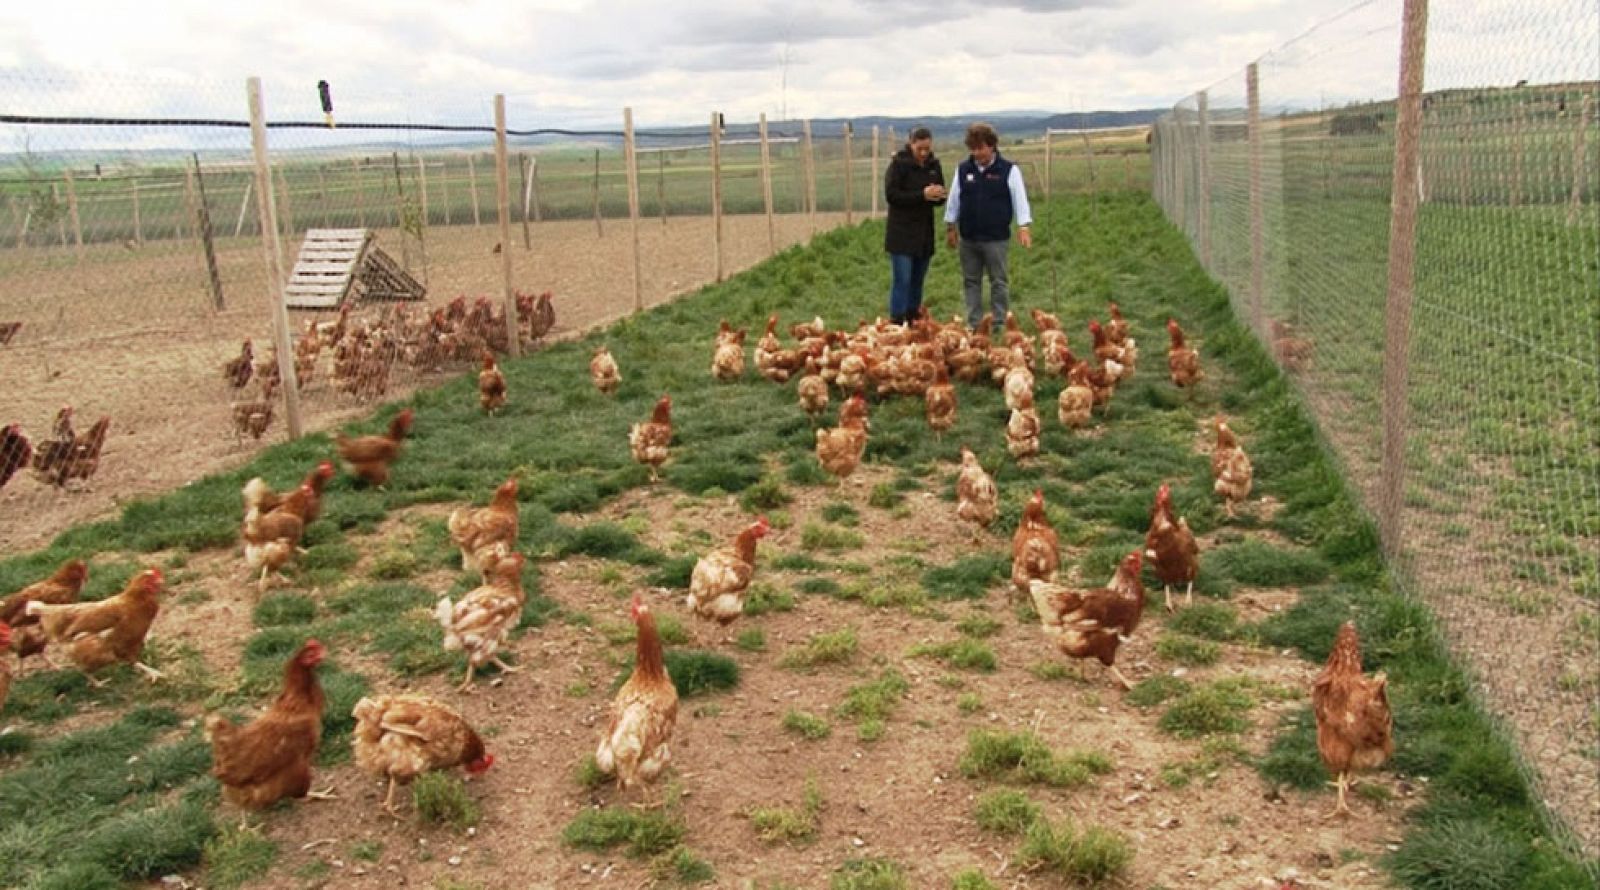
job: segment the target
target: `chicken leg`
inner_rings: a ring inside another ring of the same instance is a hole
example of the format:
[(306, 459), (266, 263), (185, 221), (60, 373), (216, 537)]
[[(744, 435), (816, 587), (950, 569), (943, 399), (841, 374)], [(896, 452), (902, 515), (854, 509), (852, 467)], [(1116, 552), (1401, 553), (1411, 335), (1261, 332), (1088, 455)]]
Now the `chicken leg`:
[(1109, 671), (1121, 684), (1126, 690), (1132, 691), (1134, 685), (1121, 673), (1115, 665), (1108, 666)]
[(1168, 613), (1174, 613), (1175, 611), (1172, 601), (1170, 585), (1164, 583), (1163, 588), (1165, 608)]
[(472, 688), (472, 682), (475, 671), (475, 665), (469, 660), (468, 666), (464, 680), (457, 688), (457, 692), (470, 692)]
[(1349, 818), (1352, 814), (1346, 800), (1346, 792), (1350, 784), (1348, 772), (1340, 772), (1336, 780), (1328, 783), (1337, 788), (1337, 801), (1335, 809), (1322, 818), (1328, 820), (1336, 818)]
[(389, 778), (387, 793), (383, 805), (384, 809), (392, 816), (397, 816), (393, 803), (393, 798), (398, 784), (395, 777), (392, 774)]
[(491, 662), (504, 673), (515, 673), (520, 672), (521, 667), (512, 666), (507, 664), (496, 655), (491, 658)]
[(142, 663), (137, 661), (133, 663), (133, 667), (142, 673), (149, 681), (153, 683), (162, 678), (165, 675), (160, 671)]

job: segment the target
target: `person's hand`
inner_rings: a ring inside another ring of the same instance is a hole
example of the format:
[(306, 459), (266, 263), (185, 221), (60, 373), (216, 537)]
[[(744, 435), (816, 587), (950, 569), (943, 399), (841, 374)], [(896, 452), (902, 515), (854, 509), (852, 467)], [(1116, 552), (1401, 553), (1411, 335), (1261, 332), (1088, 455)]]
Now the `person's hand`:
[(926, 200), (931, 201), (937, 201), (945, 198), (945, 190), (942, 186), (935, 184), (929, 184), (923, 189), (923, 193)]
[(1027, 227), (1021, 227), (1018, 231), (1018, 236), (1020, 244), (1025, 248), (1031, 248), (1032, 241), (1030, 229)]
[(958, 237), (957, 230), (952, 227), (946, 229), (946, 242), (948, 247), (952, 249), (956, 248), (958, 244)]

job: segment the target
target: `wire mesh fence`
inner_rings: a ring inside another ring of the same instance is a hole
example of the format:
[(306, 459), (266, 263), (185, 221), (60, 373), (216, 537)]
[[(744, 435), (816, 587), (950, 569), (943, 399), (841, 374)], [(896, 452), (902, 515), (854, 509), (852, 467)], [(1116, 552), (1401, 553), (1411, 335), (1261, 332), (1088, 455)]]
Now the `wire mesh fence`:
[[(1327, 440), (1397, 551), (1398, 579), (1430, 605), (1485, 698), (1519, 742), (1532, 778), (1566, 839), (1592, 857), (1600, 850), (1600, 489), (1600, 139), (1600, 3), (1568, 0), (1524, 8), (1437, 4), (1428, 12), (1415, 217), (1415, 266), (1407, 329), (1388, 292), (1394, 187), (1402, 6), (1399, 0), (1363, 3), (1175, 106), (1155, 127), (1154, 194), (1306, 399)], [(1384, 422), (1404, 418), (1395, 455), (1385, 459)], [(1384, 337), (1399, 325), (1402, 347), (1386, 350)], [(1407, 388), (1384, 395), (1401, 367)], [(1381, 506), (1391, 494), (1400, 508), (1386, 517)]]
[[(799, 121), (721, 122), (720, 128), (638, 126), (635, 135), (639, 237), (632, 238), (627, 150), (622, 115), (589, 114), (587, 129), (545, 129), (534, 111), (509, 103), (505, 172), (508, 235), (502, 235), (493, 97), (338, 94), (336, 112), (325, 117), (312, 91), (269, 85), (264, 94), (267, 176), (257, 171), (245, 84), (119, 73), (0, 71), (0, 379), (6, 382), (0, 422), (10, 428), (0, 449), (0, 550), (38, 544), (74, 522), (104, 516), (116, 505), (245, 461), (255, 449), (290, 436), (290, 382), (304, 430), (325, 429), (429, 382), (475, 367), (482, 348), (508, 349), (505, 258), (528, 344), (593, 326), (684, 293), (835, 226), (883, 214), (882, 173), (904, 134)], [(290, 299), (281, 361), (262, 190), (269, 190), (284, 270), (303, 259), (323, 276)], [(110, 418), (100, 460), (70, 469), (55, 459), (101, 417)], [(1048, 166), (1036, 141), (1016, 150), (1030, 177)], [(1056, 186), (1080, 189), (1087, 180), (1068, 163), (1057, 163)], [(938, 133), (945, 155), (964, 156), (959, 133)]]

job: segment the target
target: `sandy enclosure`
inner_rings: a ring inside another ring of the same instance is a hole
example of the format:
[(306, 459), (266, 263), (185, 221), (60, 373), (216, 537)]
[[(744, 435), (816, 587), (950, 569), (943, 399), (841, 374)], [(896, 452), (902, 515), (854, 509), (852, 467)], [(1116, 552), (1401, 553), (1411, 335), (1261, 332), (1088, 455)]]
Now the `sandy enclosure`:
[[(259, 445), (235, 437), (229, 404), (239, 395), (224, 381), (221, 368), (249, 336), (262, 356), (272, 337), (263, 248), (257, 239), (221, 239), (217, 255), (225, 306), (215, 307), (201, 250), (190, 240), (90, 246), (80, 258), (69, 248), (0, 251), (0, 322), (21, 321), (24, 327), (0, 353), (0, 424), (19, 423), (35, 442), (49, 435), (53, 415), (64, 404), (74, 405), (80, 433), (102, 414), (113, 420), (100, 469), (86, 489), (60, 492), (21, 473), (0, 490), (0, 555), (45, 545), (53, 535), (79, 522), (112, 516), (120, 504), (137, 497), (157, 494), (249, 461)], [(590, 221), (531, 223), (531, 249), (523, 250), (520, 224), (512, 227), (511, 254), (515, 286), (526, 292), (555, 292), (558, 338), (622, 316), (632, 310), (632, 237), (627, 220), (606, 220), (601, 231)], [(643, 302), (657, 305), (713, 281), (713, 227), (710, 217), (641, 220), (639, 231)], [(496, 226), (431, 228), (426, 239), (428, 303), (441, 304), (461, 294), (500, 299), (502, 278)], [(369, 411), (372, 405), (331, 389), (325, 380), (332, 360), (324, 353), (317, 374), (301, 395), (307, 431), (327, 429)], [(723, 221), (725, 274), (744, 269), (768, 257), (768, 226), (762, 216), (726, 216)], [(813, 224), (804, 214), (776, 217), (775, 242), (779, 250), (809, 240)], [(397, 365), (388, 399), (456, 373), (421, 375)], [(404, 252), (398, 230), (378, 230), (376, 243), (398, 261), (408, 252), (415, 275), (423, 264), (414, 244)], [(285, 440), (288, 429), (280, 410), (261, 445)], [(297, 330), (309, 318), (331, 318), (331, 314), (295, 310), (290, 322)], [(818, 214), (816, 231), (843, 224), (842, 214)], [(285, 245), (286, 264), (292, 266), (299, 238)], [(357, 311), (376, 312), (379, 305), (368, 304)], [(256, 398), (254, 384), (241, 392)]]

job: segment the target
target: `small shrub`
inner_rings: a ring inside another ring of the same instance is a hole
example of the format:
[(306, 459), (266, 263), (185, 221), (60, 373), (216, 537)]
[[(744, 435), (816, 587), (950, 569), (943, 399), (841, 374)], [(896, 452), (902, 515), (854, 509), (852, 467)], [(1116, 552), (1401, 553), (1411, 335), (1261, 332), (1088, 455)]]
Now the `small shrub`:
[(441, 772), (427, 772), (418, 777), (412, 785), (413, 802), (418, 818), (426, 823), (450, 826), (456, 830), (463, 831), (478, 824), (480, 817), (479, 805), (469, 794), (463, 782), (454, 776)]
[(858, 740), (864, 743), (874, 743), (882, 739), (886, 733), (886, 722), (881, 719), (869, 719), (859, 722), (857, 729)]
[(1180, 634), (1164, 633), (1158, 638), (1155, 649), (1157, 655), (1167, 660), (1190, 666), (1208, 666), (1217, 663), (1221, 656), (1221, 649), (1216, 643)]
[(681, 845), (657, 858), (652, 864), (651, 873), (659, 880), (673, 879), (682, 884), (692, 884), (709, 883), (715, 881), (715, 872), (712, 866), (692, 852), (688, 847)]
[(987, 792), (978, 799), (974, 808), (974, 817), (979, 827), (987, 831), (1011, 835), (1023, 833), (1041, 814), (1040, 807), (1019, 791), (1001, 789)]
[(667, 558), (659, 567), (646, 576), (645, 581), (649, 586), (685, 590), (689, 587), (694, 567), (698, 561), (698, 557), (693, 555)]
[(208, 886), (231, 890), (267, 873), (277, 856), (277, 845), (253, 830), (232, 828), (206, 842), (202, 857)]
[(420, 569), (420, 560), (413, 550), (393, 548), (384, 550), (375, 556), (369, 565), (367, 573), (369, 577), (379, 580), (402, 580), (414, 576)]
[(728, 656), (701, 650), (672, 650), (665, 654), (664, 660), (669, 673), (681, 697), (688, 698), (733, 688), (738, 685), (740, 673), (738, 663)]
[(782, 657), (779, 665), (789, 668), (809, 668), (824, 664), (844, 663), (854, 657), (858, 647), (858, 639), (854, 628), (846, 628), (842, 630), (814, 635), (802, 648), (791, 650)]
[(1121, 834), (1096, 826), (1091, 826), (1079, 834), (1069, 822), (1054, 826), (1046, 819), (1038, 819), (1029, 826), (1024, 842), (1014, 858), (1015, 864), (1025, 869), (1048, 868), (1073, 881), (1090, 886), (1099, 886), (1120, 877), (1131, 863), (1134, 855), (1133, 848)]
[(829, 886), (830, 890), (905, 890), (911, 886), (902, 866), (890, 860), (872, 858), (847, 860), (832, 876)]
[(831, 727), (825, 719), (805, 712), (790, 710), (785, 714), (782, 724), (786, 730), (796, 733), (809, 740), (818, 740), (826, 738), (831, 734)]
[(1403, 885), (1424, 890), (1497, 890), (1525, 885), (1520, 879), (1525, 868), (1527, 849), (1524, 843), (1488, 818), (1468, 818), (1440, 822), (1415, 829), (1406, 835), (1399, 849), (1388, 857), (1388, 866)]
[(796, 589), (803, 593), (814, 595), (825, 595), (836, 596), (841, 594), (841, 586), (835, 579), (824, 577), (809, 577), (801, 580), (795, 585)]

